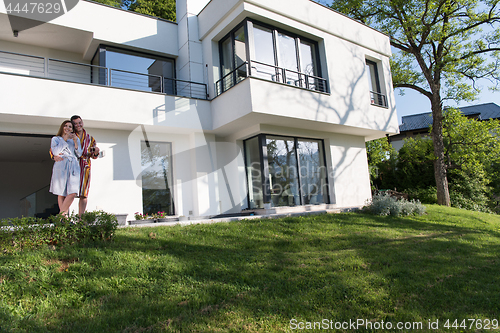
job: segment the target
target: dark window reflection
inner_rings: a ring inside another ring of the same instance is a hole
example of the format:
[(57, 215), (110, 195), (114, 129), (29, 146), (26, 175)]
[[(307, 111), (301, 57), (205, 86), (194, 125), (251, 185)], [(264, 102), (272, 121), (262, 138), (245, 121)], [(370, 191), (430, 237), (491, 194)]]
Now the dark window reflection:
[(295, 144), (293, 139), (289, 139), (274, 137), (267, 137), (266, 142), (269, 172), (269, 177), (272, 206), (291, 206), (300, 205), (299, 188), (297, 167), (297, 161), (295, 151)]
[(147, 142), (141, 141), (141, 155), (142, 177), (143, 213), (148, 214), (163, 212), (167, 215), (174, 215), (172, 176), (171, 155), (171, 144), (164, 142)]
[(145, 91), (160, 92), (164, 92), (168, 94), (175, 94), (175, 90), (174, 73), (175, 73), (174, 60), (166, 58), (129, 51), (111, 47), (103, 47), (100, 51), (105, 53), (100, 55), (101, 62), (100, 66), (110, 68), (109, 77), (111, 86)]
[[(328, 194), (327, 171), (324, 160), (323, 144), (321, 140), (261, 135), (245, 141), (245, 147), (246, 153), (245, 160), (247, 171), (247, 180), (249, 191), (249, 208), (263, 208), (263, 203), (270, 202), (272, 207), (281, 206), (312, 205), (329, 203)], [(260, 146), (258, 138), (262, 136), (265, 147)], [(262, 184), (262, 172), (266, 180), (267, 185)]]

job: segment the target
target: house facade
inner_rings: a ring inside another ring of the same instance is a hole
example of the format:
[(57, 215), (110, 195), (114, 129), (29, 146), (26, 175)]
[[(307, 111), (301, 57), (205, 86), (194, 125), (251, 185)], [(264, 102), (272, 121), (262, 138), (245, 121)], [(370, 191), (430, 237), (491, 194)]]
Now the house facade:
[[(55, 135), (62, 121), (76, 114), (82, 117), (86, 130), (94, 136), (101, 150), (100, 157), (93, 161), (88, 210), (101, 210), (134, 218), (134, 214), (163, 211), (168, 215), (194, 218), (246, 212), (307, 211), (361, 206), (371, 197), (365, 141), (399, 132), (389, 62), (391, 51), (388, 37), (313, 1), (215, 0), (178, 0), (176, 23), (81, 0), (73, 9), (51, 21), (25, 30), (13, 31), (5, 8), (0, 7), (0, 165), (0, 218), (20, 216), (43, 216), (56, 200), (48, 191), (53, 163), (49, 157), (50, 138)], [(76, 199), (71, 210), (78, 211)]]

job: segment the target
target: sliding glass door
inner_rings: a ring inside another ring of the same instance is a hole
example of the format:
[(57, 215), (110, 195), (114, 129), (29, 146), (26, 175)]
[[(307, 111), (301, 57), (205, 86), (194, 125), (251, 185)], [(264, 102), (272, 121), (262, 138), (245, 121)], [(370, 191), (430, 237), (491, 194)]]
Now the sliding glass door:
[(163, 212), (167, 215), (175, 215), (172, 179), (172, 154), (171, 143), (165, 142), (161, 142), (141, 141), (141, 155), (142, 177), (143, 211), (144, 214), (151, 214), (159, 212)]
[(267, 136), (266, 141), (268, 164), (269, 184), (272, 206), (291, 206), (300, 205), (299, 182), (295, 141), (293, 138), (287, 138), (271, 136)]
[(263, 208), (265, 203), (270, 203), (272, 207), (285, 206), (311, 205), (329, 203), (327, 173), (325, 163), (322, 140), (309, 139), (268, 135), (261, 135), (245, 141), (245, 160), (247, 172), (249, 208)]
[(278, 81), (275, 65), (275, 61), (273, 35), (273, 31), (269, 29), (253, 24), (254, 51), (255, 55), (255, 62), (252, 62), (252, 75), (264, 79), (274, 81)]

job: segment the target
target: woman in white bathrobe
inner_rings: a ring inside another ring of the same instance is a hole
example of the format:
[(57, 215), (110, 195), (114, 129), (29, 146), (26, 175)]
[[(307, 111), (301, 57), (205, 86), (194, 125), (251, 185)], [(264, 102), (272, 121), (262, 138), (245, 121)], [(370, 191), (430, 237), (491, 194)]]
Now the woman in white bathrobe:
[(51, 139), (51, 150), (53, 155), (62, 157), (62, 160), (54, 163), (50, 187), (50, 192), (58, 196), (58, 201), (60, 213), (64, 215), (68, 215), (68, 210), (79, 191), (80, 177), (80, 171), (79, 158), (82, 154), (82, 150), (78, 136), (73, 133), (73, 126), (71, 120), (65, 120), (61, 125), (59, 130), (56, 136)]

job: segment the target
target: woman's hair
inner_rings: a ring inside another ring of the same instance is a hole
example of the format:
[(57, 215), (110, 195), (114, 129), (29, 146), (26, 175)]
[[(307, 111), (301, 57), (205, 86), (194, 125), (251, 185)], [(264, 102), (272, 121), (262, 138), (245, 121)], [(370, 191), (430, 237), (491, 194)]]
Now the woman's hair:
[(64, 133), (64, 128), (67, 123), (71, 123), (71, 124), (73, 128), (73, 125), (71, 121), (72, 120), (65, 120), (61, 125), (56, 135), (57, 136), (62, 136)]

